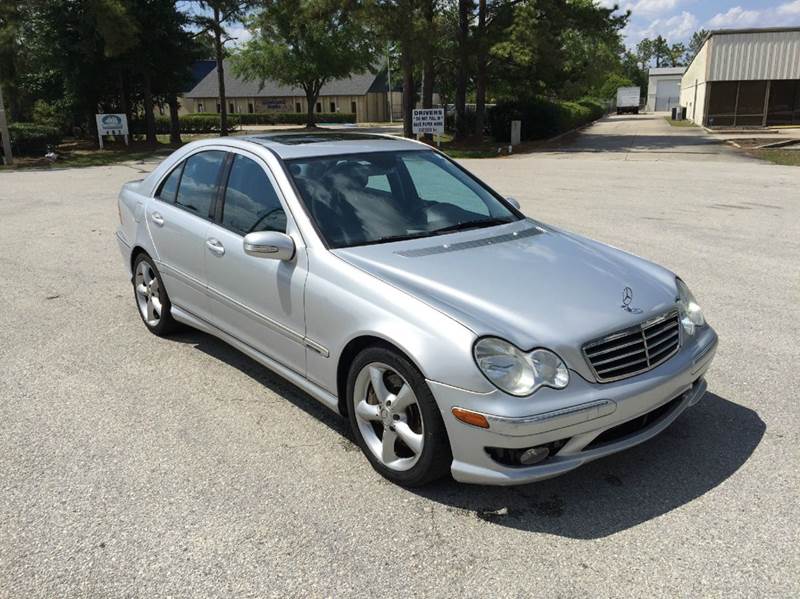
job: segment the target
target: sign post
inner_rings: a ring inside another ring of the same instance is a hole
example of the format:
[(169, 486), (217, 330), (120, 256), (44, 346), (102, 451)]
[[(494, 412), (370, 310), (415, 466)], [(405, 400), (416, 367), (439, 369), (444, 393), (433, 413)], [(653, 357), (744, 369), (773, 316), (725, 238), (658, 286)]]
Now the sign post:
[[(432, 108), (430, 109), (414, 109), (412, 113), (412, 132), (417, 135), (424, 134), (431, 134), (439, 136), (443, 134), (445, 121), (444, 108)], [(439, 139), (437, 145), (441, 144)]]
[(13, 158), (11, 148), (10, 135), (7, 121), (2, 92), (2, 88), (0, 85), (0, 138), (2, 138), (2, 142), (5, 164), (9, 166), (13, 164)]
[(129, 134), (127, 118), (125, 114), (97, 114), (96, 119), (99, 142), (100, 149), (103, 149), (103, 136), (124, 136), (126, 146), (129, 145)]

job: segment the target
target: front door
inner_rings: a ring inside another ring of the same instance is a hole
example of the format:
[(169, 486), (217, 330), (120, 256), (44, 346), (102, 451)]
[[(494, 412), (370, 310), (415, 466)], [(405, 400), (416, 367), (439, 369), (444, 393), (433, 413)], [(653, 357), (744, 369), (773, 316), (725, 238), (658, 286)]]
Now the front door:
[(224, 151), (204, 151), (190, 156), (173, 170), (160, 185), (154, 200), (150, 201), (146, 212), (147, 224), (157, 253), (156, 258), (167, 292), (173, 304), (205, 319), (209, 317), (209, 302), (205, 290), (205, 241), (226, 155)]
[[(232, 336), (301, 374), (305, 374), (305, 325), (303, 295), (307, 272), (307, 256), (304, 245), (270, 172), (259, 158), (236, 151), (232, 154), (221, 206), (206, 233), (206, 268), (213, 323)], [(293, 260), (283, 261), (246, 255), (243, 248), (243, 239), (246, 234), (258, 231), (277, 231), (287, 233), (294, 239), (297, 248)]]

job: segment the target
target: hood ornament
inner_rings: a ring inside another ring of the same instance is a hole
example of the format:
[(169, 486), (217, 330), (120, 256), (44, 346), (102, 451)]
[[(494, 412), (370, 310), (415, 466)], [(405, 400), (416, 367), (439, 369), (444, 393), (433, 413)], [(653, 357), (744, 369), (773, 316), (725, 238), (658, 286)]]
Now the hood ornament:
[(623, 289), (623, 296), (621, 308), (626, 311), (633, 314), (642, 314), (642, 309), (630, 306), (633, 300), (633, 291), (631, 287), (627, 286)]

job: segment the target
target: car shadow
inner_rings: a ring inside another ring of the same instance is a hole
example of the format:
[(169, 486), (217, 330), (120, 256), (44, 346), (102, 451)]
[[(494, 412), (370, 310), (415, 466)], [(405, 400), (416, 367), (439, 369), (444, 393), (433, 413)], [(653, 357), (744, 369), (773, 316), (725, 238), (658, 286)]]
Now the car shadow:
[(469, 516), (499, 525), (526, 531), (538, 532), (578, 539), (596, 539), (622, 531), (667, 513), (705, 494), (733, 475), (748, 459), (762, 439), (767, 427), (756, 412), (709, 392), (698, 404), (685, 412), (662, 434), (647, 442), (628, 450), (590, 463), (560, 477), (518, 487), (482, 487), (459, 485), (452, 481), (443, 481), (414, 492)]
[[(733, 475), (750, 457), (762, 439), (767, 427), (755, 411), (708, 392), (697, 405), (689, 409), (661, 434), (642, 445), (588, 464), (557, 478), (517, 487), (496, 487), (461, 484), (449, 478), (409, 492), (437, 503), (457, 514), (505, 527), (578, 539), (596, 539), (620, 532), (667, 513), (709, 492)], [(296, 386), (217, 338), (195, 330), (187, 330), (171, 338), (177, 342), (191, 344), (197, 349), (236, 368), (342, 436), (349, 444), (354, 442), (347, 420), (335, 414)]]

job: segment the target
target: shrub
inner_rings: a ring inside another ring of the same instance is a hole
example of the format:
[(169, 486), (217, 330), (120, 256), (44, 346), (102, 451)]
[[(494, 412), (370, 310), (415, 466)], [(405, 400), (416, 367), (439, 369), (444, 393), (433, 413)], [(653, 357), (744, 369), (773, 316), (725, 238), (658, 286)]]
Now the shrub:
[(43, 100), (37, 100), (34, 104), (32, 112), (32, 119), (33, 123), (56, 128), (63, 133), (67, 133), (70, 128), (71, 118), (64, 101), (60, 101), (49, 103)]
[[(232, 128), (242, 125), (270, 125), (283, 124), (306, 125), (306, 113), (264, 113), (228, 114), (228, 125)], [(220, 129), (219, 113), (193, 113), (180, 116), (179, 120), (181, 133), (192, 134), (199, 134), (218, 133)], [(315, 113), (316, 123), (354, 123), (356, 115), (351, 113)], [(156, 116), (156, 134), (168, 134), (170, 130), (170, 118), (166, 116)], [(131, 123), (132, 131), (137, 134), (145, 134), (145, 124), (143, 119), (136, 119)]]
[(22, 155), (43, 155), (47, 152), (49, 148), (57, 146), (61, 142), (62, 136), (61, 131), (56, 127), (32, 123), (17, 122), (9, 124), (9, 131), (12, 150), (15, 154)]
[(545, 139), (588, 123), (601, 117), (605, 112), (604, 106), (596, 100), (587, 98), (573, 102), (557, 101), (538, 96), (529, 99), (501, 102), (488, 111), (488, 124), (491, 136), (498, 142), (509, 142), (511, 121), (520, 120), (522, 124), (521, 140)]

